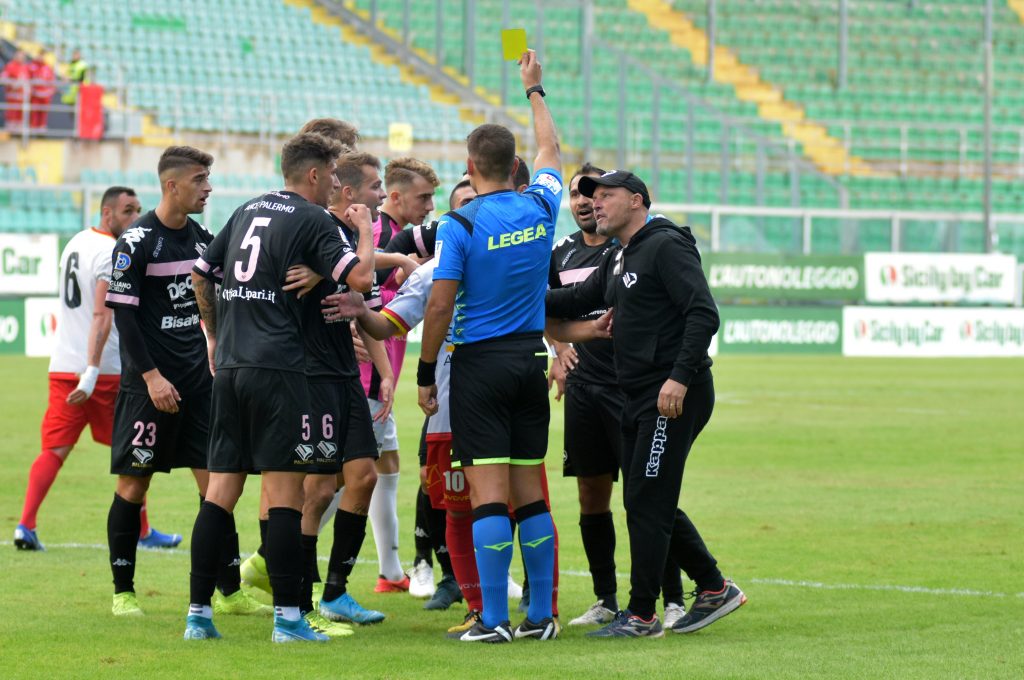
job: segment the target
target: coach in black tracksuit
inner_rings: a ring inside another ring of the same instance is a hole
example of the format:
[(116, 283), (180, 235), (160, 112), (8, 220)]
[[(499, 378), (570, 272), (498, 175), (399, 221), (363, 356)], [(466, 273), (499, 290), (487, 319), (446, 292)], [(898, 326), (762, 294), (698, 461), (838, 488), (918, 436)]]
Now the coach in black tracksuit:
[(699, 595), (687, 615), (673, 627), (678, 632), (692, 632), (720, 618), (745, 602), (745, 595), (730, 581), (725, 581), (691, 520), (677, 507), (685, 463), (692, 444), (710, 418), (715, 402), (708, 347), (720, 324), (717, 309), (704, 276), (694, 238), (689, 231), (660, 216), (649, 217), (650, 198), (644, 183), (630, 172), (616, 171), (597, 177), (582, 177), (578, 189), (593, 199), (599, 233), (618, 239), (623, 247), (581, 285), (548, 292), (547, 316), (565, 319), (577, 318), (594, 309), (614, 308), (613, 338), (618, 382), (626, 397), (622, 418), (624, 494), (632, 562), (629, 611), (595, 635), (625, 637), (661, 635), (654, 609), (667, 555), (696, 582)]

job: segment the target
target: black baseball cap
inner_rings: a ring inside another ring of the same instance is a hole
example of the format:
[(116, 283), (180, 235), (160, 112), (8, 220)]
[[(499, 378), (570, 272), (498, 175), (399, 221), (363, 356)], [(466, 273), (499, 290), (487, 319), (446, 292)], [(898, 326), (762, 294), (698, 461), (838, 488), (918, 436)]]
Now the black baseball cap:
[(644, 206), (648, 208), (652, 205), (646, 185), (638, 176), (629, 171), (613, 170), (598, 177), (584, 176), (579, 179), (578, 188), (580, 193), (591, 199), (597, 186), (618, 187), (625, 188), (631, 192), (641, 194)]

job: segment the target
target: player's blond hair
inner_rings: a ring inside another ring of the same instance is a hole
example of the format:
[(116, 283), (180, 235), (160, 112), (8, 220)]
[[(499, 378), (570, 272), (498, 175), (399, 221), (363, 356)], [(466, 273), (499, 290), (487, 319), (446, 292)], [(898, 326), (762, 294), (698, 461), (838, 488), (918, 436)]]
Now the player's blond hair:
[(391, 160), (385, 168), (385, 183), (388, 191), (407, 187), (412, 184), (417, 176), (421, 177), (431, 184), (432, 188), (437, 188), (440, 184), (439, 178), (430, 165), (418, 159), (410, 157), (402, 157)]

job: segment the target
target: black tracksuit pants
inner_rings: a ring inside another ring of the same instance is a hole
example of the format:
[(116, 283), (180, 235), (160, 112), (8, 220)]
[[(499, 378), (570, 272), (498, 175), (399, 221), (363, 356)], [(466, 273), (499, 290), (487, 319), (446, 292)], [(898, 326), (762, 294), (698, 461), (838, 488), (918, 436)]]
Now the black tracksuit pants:
[(713, 381), (709, 372), (695, 378), (696, 384), (690, 384), (684, 400), (682, 415), (672, 420), (658, 415), (657, 404), (661, 383), (634, 394), (627, 394), (622, 420), (623, 488), (631, 555), (631, 573), (630, 612), (646, 619), (654, 614), (667, 558), (671, 559), (696, 583), (699, 590), (720, 588), (722, 575), (694, 525), (678, 506), (685, 464), (693, 442), (710, 419), (715, 400)]

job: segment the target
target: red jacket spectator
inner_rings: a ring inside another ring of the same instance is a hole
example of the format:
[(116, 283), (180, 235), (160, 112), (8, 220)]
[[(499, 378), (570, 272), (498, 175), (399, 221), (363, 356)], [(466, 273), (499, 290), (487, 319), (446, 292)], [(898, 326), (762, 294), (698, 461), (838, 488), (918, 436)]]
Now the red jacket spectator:
[(23, 121), (23, 102), (29, 98), (30, 92), (29, 80), (31, 79), (33, 68), (31, 63), (27, 61), (25, 53), (19, 50), (0, 72), (0, 84), (4, 85), (6, 106), (5, 113), (6, 127), (20, 127)]
[(31, 88), (31, 128), (46, 128), (50, 104), (56, 92), (54, 71), (45, 58), (46, 54), (45, 50), (40, 50), (39, 54), (31, 64), (31, 77), (33, 81)]

